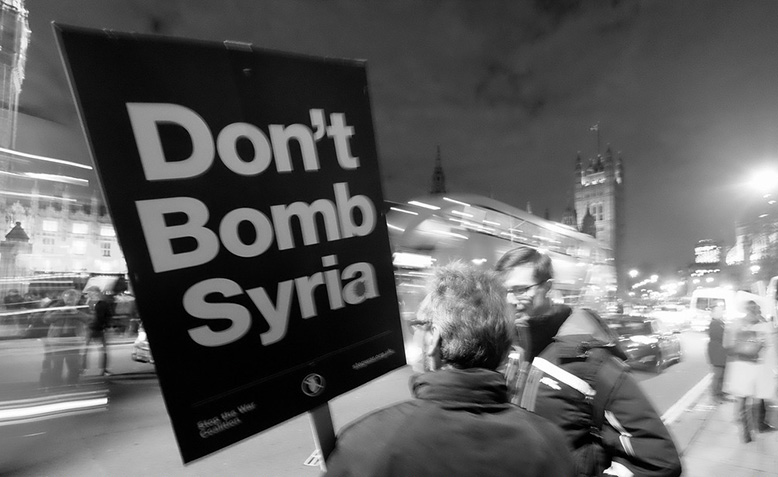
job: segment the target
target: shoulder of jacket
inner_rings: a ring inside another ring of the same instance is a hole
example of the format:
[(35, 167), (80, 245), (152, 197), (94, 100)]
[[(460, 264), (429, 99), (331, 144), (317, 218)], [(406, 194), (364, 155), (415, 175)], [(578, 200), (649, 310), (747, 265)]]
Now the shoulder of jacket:
[(423, 404), (423, 400), (416, 399), (412, 399), (381, 408), (368, 413), (356, 419), (343, 427), (337, 436), (346, 435), (357, 434), (362, 430), (368, 430), (373, 433), (377, 428), (386, 430), (385, 426), (394, 424), (399, 427), (403, 425), (404, 421), (404, 417), (408, 417), (415, 413)]

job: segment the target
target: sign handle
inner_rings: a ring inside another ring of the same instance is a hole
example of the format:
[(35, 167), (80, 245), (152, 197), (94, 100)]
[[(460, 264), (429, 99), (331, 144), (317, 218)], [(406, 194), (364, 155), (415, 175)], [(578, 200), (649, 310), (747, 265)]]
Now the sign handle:
[(314, 439), (320, 458), (319, 465), (322, 471), (326, 471), (326, 460), (334, 448), (335, 442), (335, 434), (332, 419), (328, 402), (309, 411), (311, 426)]

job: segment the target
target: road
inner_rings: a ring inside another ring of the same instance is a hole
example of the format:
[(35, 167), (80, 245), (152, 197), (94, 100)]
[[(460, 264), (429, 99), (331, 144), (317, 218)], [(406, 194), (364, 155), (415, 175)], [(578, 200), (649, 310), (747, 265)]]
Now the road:
[[(112, 368), (119, 374), (106, 379), (101, 385), (108, 389), (110, 402), (106, 411), (56, 419), (43, 425), (34, 423), (24, 426), (0, 427), (0, 474), (19, 477), (36, 476), (110, 476), (141, 475), (178, 477), (227, 475), (233, 476), (288, 477), (319, 476), (318, 466), (304, 465), (314, 449), (309, 417), (303, 415), (205, 458), (183, 466), (157, 381), (149, 365), (130, 361), (130, 345), (112, 345), (111, 350)], [(661, 415), (709, 372), (704, 351), (706, 337), (701, 333), (686, 332), (681, 335), (684, 354), (683, 362), (671, 366), (658, 375), (640, 372), (633, 373)], [(332, 401), (330, 407), (336, 429), (371, 410), (410, 398), (407, 382), (412, 373), (409, 367), (404, 367)]]

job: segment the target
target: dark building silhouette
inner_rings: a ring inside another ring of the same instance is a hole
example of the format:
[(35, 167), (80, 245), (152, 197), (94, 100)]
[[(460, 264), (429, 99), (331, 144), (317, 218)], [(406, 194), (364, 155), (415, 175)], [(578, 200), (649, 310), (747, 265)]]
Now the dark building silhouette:
[(435, 165), (432, 177), (430, 192), (430, 194), (445, 194), (447, 191), (445, 181), (445, 176), (442, 165), (440, 146), (438, 144), (437, 149), (437, 153), (435, 161)]

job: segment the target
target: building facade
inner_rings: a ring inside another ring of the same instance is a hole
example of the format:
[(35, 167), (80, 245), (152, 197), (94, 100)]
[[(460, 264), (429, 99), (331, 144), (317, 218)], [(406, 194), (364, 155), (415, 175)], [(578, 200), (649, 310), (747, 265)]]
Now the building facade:
[(0, 147), (13, 149), (14, 145), (19, 98), (24, 78), (26, 55), (30, 34), (28, 22), (28, 13), (25, 8), (23, 0), (0, 0)]
[(735, 232), (735, 243), (726, 254), (726, 264), (733, 279), (741, 288), (761, 293), (760, 287), (767, 283), (772, 276), (778, 275), (778, 202), (776, 198), (778, 194), (770, 193), (760, 198), (748, 207), (737, 220)]
[(571, 221), (570, 217), (574, 217), (579, 231), (592, 235), (612, 250), (617, 273), (619, 290), (626, 290), (626, 281), (623, 251), (624, 233), (624, 171), (622, 158), (614, 158), (612, 147), (608, 146), (604, 155), (600, 154), (584, 162), (579, 154), (576, 159), (574, 178), (574, 208), (572, 214), (568, 212), (564, 220)]

